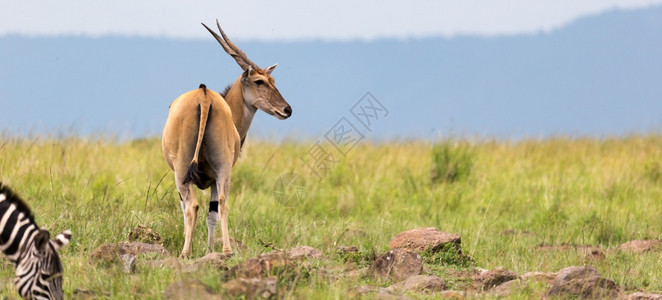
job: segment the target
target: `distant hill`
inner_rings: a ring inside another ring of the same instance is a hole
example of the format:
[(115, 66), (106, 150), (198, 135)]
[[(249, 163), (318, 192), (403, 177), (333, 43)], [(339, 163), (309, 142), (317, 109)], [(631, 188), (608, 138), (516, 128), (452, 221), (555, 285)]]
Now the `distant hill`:
[[(252, 59), (263, 67), (278, 62), (279, 66), (273, 74), (282, 93), (293, 107), (293, 118), (281, 122), (262, 113), (253, 122), (252, 136), (314, 139), (323, 136), (369, 90), (390, 112), (365, 135), (374, 139), (473, 135), (502, 138), (541, 137), (557, 135), (600, 136), (662, 131), (662, 6), (640, 10), (614, 11), (582, 19), (554, 32), (515, 36), (438, 38), (341, 42), (312, 41), (283, 43), (269, 43), (234, 40)], [(168, 105), (176, 96), (203, 83), (216, 91), (234, 81), (241, 70), (211, 37), (206, 42), (116, 37), (92, 38), (80, 37), (38, 38), (9, 36), (0, 38), (0, 130), (13, 134), (71, 133), (86, 134), (97, 133), (116, 134), (122, 138), (159, 135), (167, 114)]]

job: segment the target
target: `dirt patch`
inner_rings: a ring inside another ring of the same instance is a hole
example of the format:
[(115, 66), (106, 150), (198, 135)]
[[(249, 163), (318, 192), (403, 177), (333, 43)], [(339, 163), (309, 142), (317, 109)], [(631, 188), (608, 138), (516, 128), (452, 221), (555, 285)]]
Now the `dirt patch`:
[(662, 242), (656, 239), (651, 240), (635, 240), (624, 243), (619, 246), (619, 248), (621, 251), (633, 253), (643, 253), (662, 249)]

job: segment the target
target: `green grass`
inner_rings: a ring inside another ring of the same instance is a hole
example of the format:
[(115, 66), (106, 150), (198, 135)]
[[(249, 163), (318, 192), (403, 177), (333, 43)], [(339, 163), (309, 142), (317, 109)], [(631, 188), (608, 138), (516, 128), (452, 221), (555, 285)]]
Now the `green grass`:
[[(281, 293), (288, 298), (336, 299), (354, 295), (351, 287), (362, 284), (388, 285), (367, 278), (330, 281), (314, 270), (367, 266), (375, 255), (386, 251), (391, 238), (401, 231), (419, 227), (434, 227), (462, 235), (462, 251), (473, 259), (467, 261), (447, 256), (425, 257), (426, 267), (458, 289), (468, 284), (448, 275), (451, 268), (461, 272), (475, 266), (487, 269), (502, 267), (522, 274), (528, 271), (556, 271), (566, 266), (590, 264), (628, 291), (642, 290), (662, 292), (662, 255), (661, 251), (637, 255), (616, 251), (619, 244), (632, 239), (662, 238), (662, 135), (596, 139), (559, 138), (513, 142), (489, 141), (395, 142), (357, 145), (346, 157), (336, 154), (337, 162), (321, 180), (307, 178), (307, 196), (295, 205), (283, 206), (274, 196), (274, 184), (282, 174), (293, 172), (305, 175), (309, 172), (302, 161), (314, 144), (289, 142), (278, 144), (249, 140), (240, 159), (234, 169), (230, 194), (230, 234), (247, 247), (228, 261), (228, 266), (268, 250), (262, 243), (271, 243), (279, 249), (307, 245), (321, 249), (327, 258), (317, 263), (307, 276), (291, 276), (281, 282)], [(122, 142), (101, 138), (45, 138), (27, 139), (0, 136), (0, 181), (9, 185), (26, 199), (35, 212), (37, 223), (55, 233), (70, 228), (73, 233), (73, 242), (62, 251), (65, 293), (70, 299), (77, 288), (99, 292), (117, 298), (159, 298), (170, 283), (183, 278), (197, 277), (217, 291), (221, 289), (223, 271), (208, 268), (189, 275), (170, 269), (144, 269), (133, 275), (124, 274), (120, 269), (95, 264), (89, 260), (92, 251), (101, 244), (126, 241), (130, 229), (140, 224), (151, 227), (162, 236), (164, 247), (177, 256), (183, 244), (183, 221), (172, 173), (164, 162), (159, 138)], [(557, 245), (562, 243), (600, 246), (607, 256), (605, 260), (588, 262), (576, 251), (543, 251), (535, 249), (541, 244)], [(196, 193), (201, 206), (194, 241), (194, 258), (205, 254), (208, 190)], [(340, 257), (334, 250), (340, 245), (357, 246), (359, 253), (351, 257)], [(5, 261), (0, 264), (0, 282), (11, 282), (13, 267)], [(536, 299), (543, 288), (531, 283), (513, 297), (528, 295)], [(0, 297), (17, 297), (16, 290), (8, 283), (8, 288), (0, 291)]]

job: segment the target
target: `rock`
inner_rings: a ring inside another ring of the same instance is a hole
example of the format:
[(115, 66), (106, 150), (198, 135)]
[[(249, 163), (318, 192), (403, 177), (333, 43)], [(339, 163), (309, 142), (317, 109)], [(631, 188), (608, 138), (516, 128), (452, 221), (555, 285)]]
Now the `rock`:
[(301, 247), (296, 247), (291, 249), (287, 251), (287, 253), (290, 259), (311, 258), (317, 259), (321, 258), (322, 254), (323, 253), (319, 250), (315, 248), (308, 246), (299, 246)]
[(548, 284), (551, 285), (555, 279), (557, 275), (557, 273), (549, 272), (539, 272), (535, 271), (537, 272), (527, 272), (521, 276), (522, 280), (543, 282)]
[(594, 268), (590, 266), (570, 266), (559, 271), (550, 289), (546, 296), (553, 296), (568, 297), (568, 296), (584, 298), (614, 298), (618, 296), (619, 292), (618, 287), (614, 281), (601, 277), (600, 273)]
[(402, 232), (397, 235), (390, 241), (389, 246), (391, 249), (402, 248), (406, 248), (418, 253), (421, 253), (429, 249), (431, 252), (436, 252), (447, 247), (455, 248), (461, 254), (461, 238), (459, 234), (441, 232), (437, 228), (429, 227), (425, 228), (414, 229)]
[(494, 287), (490, 290), (490, 294), (501, 297), (506, 297), (508, 296), (516, 289), (522, 288), (525, 284), (521, 279), (514, 279), (516, 280), (511, 280), (498, 285)]
[(121, 259), (123, 263), (123, 271), (126, 273), (131, 274), (135, 272), (135, 261), (136, 257), (133, 255), (128, 253), (126, 254), (121, 255)]
[(443, 291), (446, 286), (444, 280), (436, 276), (422, 275), (415, 275), (409, 277), (403, 281), (389, 287), (390, 288), (385, 289), (390, 292), (395, 291), (402, 291), (425, 292), (436, 292)]
[(581, 278), (596, 276), (600, 277), (602, 275), (594, 267), (588, 266), (572, 266), (561, 269), (558, 273), (553, 283), (567, 281), (574, 279)]
[(260, 298), (267, 299), (276, 297), (278, 291), (277, 287), (278, 279), (275, 277), (271, 277), (267, 278), (238, 278), (222, 284), (222, 288), (228, 296), (235, 297), (243, 296), (247, 299), (255, 299)]
[(518, 275), (511, 271), (499, 268), (489, 271), (482, 272), (474, 279), (481, 284), (480, 289), (487, 290), (491, 288), (499, 285), (505, 282), (512, 281), (510, 280), (518, 279)]
[(374, 277), (379, 278), (389, 278), (396, 281), (401, 281), (411, 276), (418, 275), (422, 272), (423, 266), (422, 259), (420, 255), (407, 249), (396, 249), (389, 250), (389, 251), (376, 259), (370, 269)]
[(576, 297), (584, 299), (615, 299), (619, 294), (618, 287), (614, 281), (598, 276), (590, 275), (589, 276), (560, 281), (555, 281), (546, 296), (563, 298), (572, 297)]
[(166, 249), (162, 245), (142, 243), (133, 243), (109, 244), (103, 244), (96, 249), (91, 256), (91, 260), (99, 262), (115, 262), (120, 260), (122, 255), (129, 254), (136, 256), (162, 257), (164, 256), (169, 257), (170, 255)]
[(246, 277), (248, 278), (269, 276), (277, 269), (285, 268), (291, 264), (288, 257), (284, 252), (276, 250), (268, 253), (264, 253), (240, 263), (233, 267), (229, 271), (229, 275), (235, 277)]
[(629, 295), (624, 299), (629, 300), (662, 300), (662, 294), (657, 294), (641, 292), (637, 292)]
[(164, 293), (164, 298), (167, 299), (179, 300), (198, 299), (220, 299), (219, 296), (214, 294), (210, 287), (198, 280), (189, 280), (191, 279), (171, 283), (166, 289)]
[(651, 240), (635, 240), (624, 243), (620, 245), (619, 249), (622, 251), (634, 253), (642, 253), (660, 249), (662, 248), (662, 242), (656, 239)]
[(129, 233), (128, 238), (130, 242), (139, 242), (153, 244), (157, 244), (161, 243), (161, 238), (158, 233), (157, 233), (150, 228), (142, 225), (138, 225), (137, 227), (132, 229)]

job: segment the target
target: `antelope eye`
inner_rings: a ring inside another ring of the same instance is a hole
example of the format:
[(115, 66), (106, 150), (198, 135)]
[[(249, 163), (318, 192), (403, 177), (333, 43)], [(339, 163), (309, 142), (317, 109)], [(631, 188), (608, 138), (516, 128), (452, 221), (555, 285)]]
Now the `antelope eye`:
[(258, 85), (260, 85), (264, 84), (264, 81), (263, 80), (257, 80), (254, 82)]

